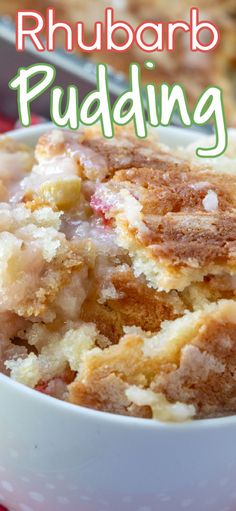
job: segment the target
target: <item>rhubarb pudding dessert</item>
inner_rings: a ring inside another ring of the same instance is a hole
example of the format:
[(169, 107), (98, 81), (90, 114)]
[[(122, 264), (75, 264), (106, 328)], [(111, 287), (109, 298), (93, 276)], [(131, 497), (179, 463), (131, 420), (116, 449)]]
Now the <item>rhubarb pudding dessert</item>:
[(227, 153), (217, 159), (201, 160), (195, 156), (195, 147), (171, 149), (161, 143), (151, 134), (143, 140), (137, 138), (130, 127), (117, 128), (114, 139), (104, 139), (98, 127), (72, 131), (53, 129), (40, 137), (34, 151), (7, 138), (0, 139), (0, 371), (14, 380), (43, 393), (74, 404), (107, 412), (164, 421), (183, 421), (236, 414), (236, 138), (234, 130), (230, 132)]

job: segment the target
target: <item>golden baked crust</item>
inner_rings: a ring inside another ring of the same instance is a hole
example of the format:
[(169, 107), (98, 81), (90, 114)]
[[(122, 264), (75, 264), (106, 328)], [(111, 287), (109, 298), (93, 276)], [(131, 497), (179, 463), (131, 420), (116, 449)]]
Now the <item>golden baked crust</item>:
[(85, 130), (82, 129), (76, 133), (65, 130), (65, 131), (54, 130), (41, 136), (37, 144), (35, 153), (37, 160), (41, 163), (45, 160), (56, 158), (61, 155), (70, 157), (74, 163), (75, 172), (85, 179), (96, 180), (102, 181), (112, 177), (115, 172), (121, 169), (128, 169), (132, 167), (140, 168), (149, 166), (149, 168), (160, 168), (165, 167), (168, 160), (174, 166), (175, 163), (183, 160), (169, 151), (167, 147), (158, 143), (149, 133), (149, 137), (145, 139), (138, 139), (134, 133), (134, 129), (130, 126), (116, 127), (115, 132), (115, 138), (111, 139), (104, 138), (98, 126), (94, 126)]
[[(202, 311), (188, 313), (181, 318), (172, 321), (164, 322), (160, 333), (155, 335), (147, 334), (138, 329), (131, 328), (118, 344), (101, 350), (97, 348), (88, 353), (84, 357), (80, 373), (76, 381), (70, 385), (69, 397), (72, 402), (107, 410), (111, 407), (118, 414), (119, 403), (123, 403), (121, 413), (129, 413), (129, 408), (132, 403), (126, 390), (133, 386), (162, 395), (170, 403), (178, 403), (194, 406), (196, 418), (217, 416), (236, 413), (235, 359), (236, 355), (236, 302), (223, 300), (215, 304), (206, 307)], [(111, 379), (115, 388), (110, 395), (108, 388)], [(139, 392), (136, 401), (134, 392), (134, 404), (139, 405)], [(155, 408), (155, 404), (150, 401), (150, 408)], [(124, 395), (121, 400), (120, 391)]]
[(165, 168), (159, 169), (150, 168), (121, 170), (108, 183), (98, 186), (92, 201), (95, 212), (114, 222), (118, 243), (130, 252), (136, 276), (143, 273), (154, 288), (167, 291), (174, 289), (182, 290), (196, 281), (202, 281), (205, 276), (225, 272), (235, 275), (236, 225), (235, 202), (236, 178), (233, 174), (226, 178), (208, 169), (193, 168), (167, 162)]

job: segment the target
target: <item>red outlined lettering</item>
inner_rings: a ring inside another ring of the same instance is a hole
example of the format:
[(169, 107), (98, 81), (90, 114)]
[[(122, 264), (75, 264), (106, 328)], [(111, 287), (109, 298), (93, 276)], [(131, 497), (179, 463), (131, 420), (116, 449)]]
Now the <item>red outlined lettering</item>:
[[(114, 22), (114, 8), (107, 8), (105, 11), (105, 19), (106, 47), (107, 50), (110, 51), (124, 52), (131, 47), (134, 41), (134, 30), (131, 25), (127, 22), (122, 21), (118, 21)], [(123, 30), (126, 34), (126, 42), (119, 44), (115, 43), (113, 39), (113, 34), (118, 30)]]
[[(84, 22), (80, 21), (76, 22), (72, 25), (65, 21), (56, 20), (56, 12), (54, 7), (48, 7), (45, 18), (40, 12), (33, 10), (20, 10), (17, 12), (16, 25), (16, 49), (20, 52), (24, 51), (26, 38), (29, 38), (37, 51), (42, 52), (46, 50), (52, 53), (56, 48), (56, 35), (57, 31), (62, 30), (65, 34), (65, 49), (69, 52), (74, 51), (76, 48), (85, 52), (100, 51), (104, 49), (109, 52), (125, 52), (135, 45), (142, 51), (147, 53), (158, 52), (165, 50), (173, 52), (176, 46), (176, 33), (179, 29), (185, 32), (189, 32), (190, 48), (192, 52), (206, 52), (215, 49), (220, 40), (220, 33), (219, 29), (213, 22), (205, 20), (199, 20), (199, 9), (195, 7), (190, 8), (190, 22), (178, 20), (174, 22), (158, 22), (147, 20), (134, 28), (126, 21), (119, 20), (115, 22), (114, 15), (114, 10), (111, 6), (105, 9), (105, 17), (104, 21), (97, 21), (94, 25), (93, 35), (91, 43), (86, 44), (85, 39), (86, 35)], [(46, 48), (41, 39), (40, 35), (42, 31), (46, 32)], [(115, 35), (117, 32), (122, 35), (122, 39), (115, 40)], [(200, 39), (201, 32), (204, 32), (205, 37), (202, 42)], [(150, 34), (149, 39), (145, 36), (149, 30)]]
[[(194, 7), (190, 9), (191, 36), (190, 50), (195, 52), (197, 51), (206, 52), (212, 50), (217, 47), (220, 41), (220, 33), (219, 29), (213, 22), (205, 20), (203, 21), (199, 21), (199, 9)], [(199, 40), (199, 33), (203, 30), (209, 30), (212, 36), (211, 41), (205, 44), (201, 43)]]
[[(136, 41), (137, 46), (142, 50), (146, 52), (161, 51), (165, 50), (164, 49), (164, 38), (163, 25), (162, 23), (158, 23), (148, 22), (148, 21), (143, 23), (138, 26), (135, 33)], [(144, 39), (144, 31), (146, 30), (150, 30), (154, 32), (156, 37), (155, 36), (155, 41), (152, 43), (146, 43)]]
[(173, 51), (175, 48), (174, 42), (175, 38), (174, 37), (176, 30), (181, 29), (185, 31), (185, 32), (189, 32), (190, 30), (190, 26), (187, 22), (179, 21), (175, 21), (177, 22), (172, 22), (168, 24), (167, 46), (168, 51)]
[(95, 50), (99, 52), (102, 48), (102, 23), (97, 21), (94, 25), (94, 36), (93, 41), (89, 44), (87, 45), (84, 41), (84, 32), (85, 32), (83, 23), (77, 23), (77, 41), (79, 48), (83, 50), (85, 52), (90, 52)]
[(59, 29), (61, 29), (65, 31), (66, 40), (65, 49), (69, 52), (73, 51), (75, 45), (74, 40), (73, 28), (71, 27), (69, 23), (60, 21), (56, 21), (56, 15), (55, 8), (48, 8), (47, 11), (47, 51), (51, 52), (55, 50), (56, 48), (55, 32)]
[[(16, 49), (19, 53), (25, 50), (25, 38), (29, 37), (34, 45), (37, 51), (42, 52), (46, 50), (42, 42), (39, 38), (37, 34), (41, 33), (44, 28), (45, 24), (44, 18), (40, 12), (33, 10), (21, 10), (16, 12)], [(35, 27), (31, 28), (24, 28), (24, 22), (27, 18), (31, 18), (31, 19), (36, 21)]]

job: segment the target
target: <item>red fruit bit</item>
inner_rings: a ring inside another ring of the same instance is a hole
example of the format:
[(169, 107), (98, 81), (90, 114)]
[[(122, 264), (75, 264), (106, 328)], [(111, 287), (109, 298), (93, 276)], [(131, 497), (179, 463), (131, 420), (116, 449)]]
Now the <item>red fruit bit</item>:
[(35, 390), (44, 394), (48, 394), (48, 393), (47, 389), (48, 385), (49, 382), (44, 382), (46, 383), (38, 384), (35, 388)]
[(110, 206), (105, 203), (99, 198), (98, 198), (95, 193), (92, 197), (90, 204), (91, 207), (95, 214), (102, 218), (103, 222), (104, 225), (107, 226), (111, 224), (111, 219), (106, 218), (106, 213), (111, 209)]
[(74, 372), (69, 369), (65, 371), (65, 372), (61, 377), (53, 378), (52, 379), (45, 382), (42, 382), (37, 385), (36, 384), (35, 390), (37, 390), (37, 391), (47, 395), (50, 395), (50, 391), (49, 393), (48, 388), (49, 383), (55, 381), (60, 380), (64, 382), (64, 383), (68, 385), (69, 384), (75, 379), (76, 373)]
[(110, 208), (109, 208), (107, 204), (106, 204), (98, 197), (94, 194), (91, 199), (90, 206), (91, 204), (91, 207), (95, 213), (100, 214), (100, 213), (104, 214), (109, 211)]
[(102, 221), (105, 227), (107, 227), (111, 226), (111, 222), (112, 223), (111, 219), (107, 219), (104, 214), (101, 214)]
[(8, 511), (6, 508), (1, 505), (0, 506), (0, 511)]
[(132, 191), (130, 190), (129, 192), (131, 196), (132, 196), (138, 201), (139, 201), (139, 197)]

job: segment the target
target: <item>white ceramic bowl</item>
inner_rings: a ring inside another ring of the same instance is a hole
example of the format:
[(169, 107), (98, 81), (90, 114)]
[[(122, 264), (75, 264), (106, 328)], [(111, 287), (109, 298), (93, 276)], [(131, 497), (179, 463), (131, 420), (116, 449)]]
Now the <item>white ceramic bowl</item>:
[[(206, 420), (183, 424), (165, 424), (147, 420), (116, 416), (71, 405), (43, 395), (14, 382), (0, 374), (0, 503), (8, 506), (11, 511), (179, 511), (236, 511), (236, 417)], [(195, 132), (173, 128), (160, 129), (161, 140), (172, 146), (192, 142), (197, 138)], [(17, 131), (11, 134), (15, 139), (32, 144), (48, 126), (42, 126)]]

